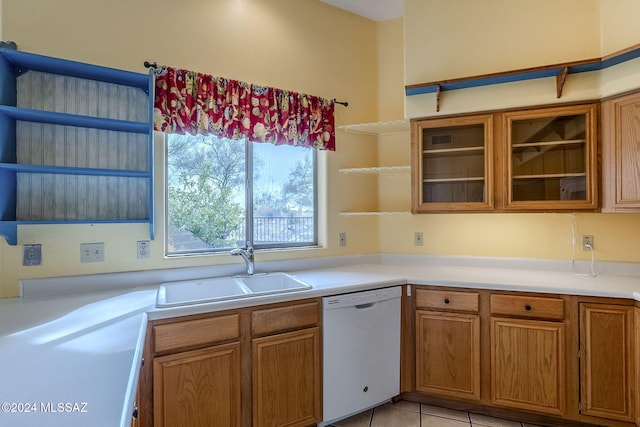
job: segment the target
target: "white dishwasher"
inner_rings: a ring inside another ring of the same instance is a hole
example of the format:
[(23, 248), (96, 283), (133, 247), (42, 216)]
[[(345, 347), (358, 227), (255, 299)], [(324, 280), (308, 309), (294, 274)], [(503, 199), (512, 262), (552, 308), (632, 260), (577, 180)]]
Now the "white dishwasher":
[(388, 401), (399, 394), (400, 372), (400, 331), (402, 286), (332, 296), (323, 298), (323, 422), (318, 425), (322, 427)]

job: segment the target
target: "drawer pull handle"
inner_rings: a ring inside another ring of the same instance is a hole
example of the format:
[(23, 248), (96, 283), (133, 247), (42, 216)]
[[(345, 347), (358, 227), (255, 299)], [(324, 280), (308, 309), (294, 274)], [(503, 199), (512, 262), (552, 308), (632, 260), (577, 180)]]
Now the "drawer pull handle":
[(525, 310), (530, 311), (531, 311), (532, 307), (530, 305), (526, 305), (525, 308)]
[(447, 298), (445, 298), (444, 301), (445, 304), (449, 304), (450, 302), (451, 301)]

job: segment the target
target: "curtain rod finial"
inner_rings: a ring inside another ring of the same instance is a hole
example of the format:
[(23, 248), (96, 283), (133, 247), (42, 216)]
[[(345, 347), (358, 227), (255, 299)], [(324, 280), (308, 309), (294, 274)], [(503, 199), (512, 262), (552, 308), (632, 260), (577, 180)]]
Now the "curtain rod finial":
[(339, 101), (335, 98), (333, 99), (334, 103), (336, 103), (342, 105), (346, 107), (350, 104), (349, 103), (345, 101)]

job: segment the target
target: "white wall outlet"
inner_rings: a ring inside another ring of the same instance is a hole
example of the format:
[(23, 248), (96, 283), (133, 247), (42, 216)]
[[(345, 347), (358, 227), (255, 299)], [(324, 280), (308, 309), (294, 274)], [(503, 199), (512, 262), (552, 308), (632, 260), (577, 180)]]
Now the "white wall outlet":
[(417, 246), (423, 246), (424, 239), (423, 232), (415, 232), (414, 235), (414, 245)]
[(594, 250), (594, 239), (593, 235), (583, 235), (582, 238), (582, 247), (583, 251), (587, 251)]
[(31, 266), (40, 265), (42, 259), (41, 244), (31, 244), (29, 245), (23, 245), (23, 266)]
[(98, 243), (84, 243), (80, 245), (81, 253), (81, 263), (100, 262), (104, 262), (104, 255), (105, 257), (104, 248), (104, 242)]
[(150, 241), (148, 240), (144, 240), (142, 241), (137, 241), (137, 259), (149, 259), (150, 257)]
[(342, 232), (340, 233), (339, 234), (339, 244), (341, 247), (345, 247), (347, 245), (346, 234), (347, 233)]

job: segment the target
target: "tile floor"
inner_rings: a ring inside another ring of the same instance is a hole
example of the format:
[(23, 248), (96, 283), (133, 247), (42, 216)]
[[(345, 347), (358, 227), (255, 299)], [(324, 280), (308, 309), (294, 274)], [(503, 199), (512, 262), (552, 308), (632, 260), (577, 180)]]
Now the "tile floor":
[(460, 411), (411, 402), (401, 401), (396, 403), (383, 405), (341, 421), (334, 423), (331, 427), (538, 427), (530, 424), (501, 419)]

